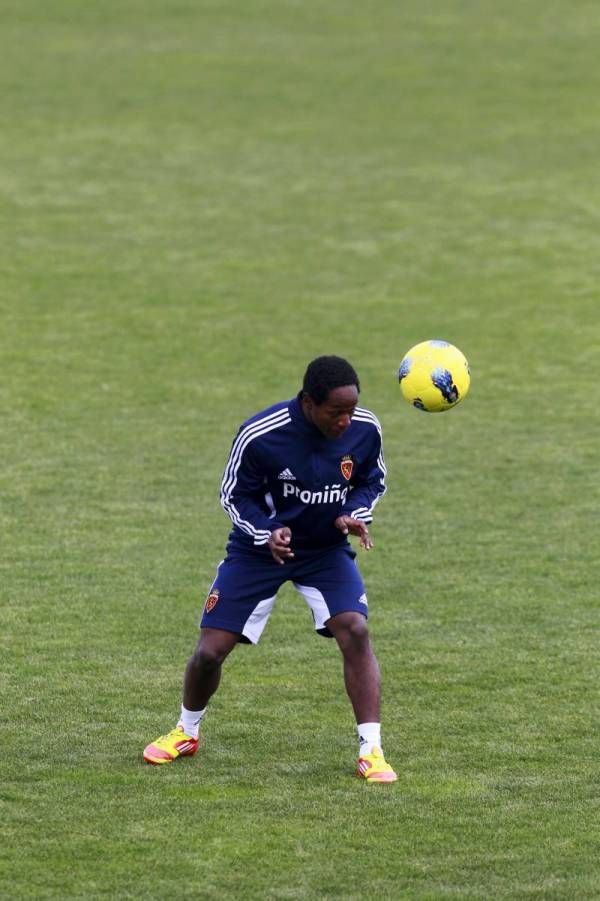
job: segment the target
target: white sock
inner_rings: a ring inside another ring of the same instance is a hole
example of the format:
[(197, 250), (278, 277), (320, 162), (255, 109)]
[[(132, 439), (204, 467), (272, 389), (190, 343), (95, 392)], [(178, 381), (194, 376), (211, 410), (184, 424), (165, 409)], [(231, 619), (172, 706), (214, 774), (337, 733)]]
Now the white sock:
[(206, 706), (203, 710), (197, 711), (191, 711), (185, 708), (182, 703), (180, 717), (177, 725), (182, 727), (185, 734), (190, 737), (197, 739), (199, 734), (200, 725), (206, 711)]
[(359, 741), (359, 755), (370, 754), (374, 746), (376, 746), (381, 749), (381, 728), (380, 723), (370, 722), (357, 725), (357, 729)]

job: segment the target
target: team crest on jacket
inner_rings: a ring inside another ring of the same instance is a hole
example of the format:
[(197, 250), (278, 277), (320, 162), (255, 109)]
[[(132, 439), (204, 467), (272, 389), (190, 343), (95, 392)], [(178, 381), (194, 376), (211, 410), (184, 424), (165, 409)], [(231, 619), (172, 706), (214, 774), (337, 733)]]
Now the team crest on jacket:
[(213, 589), (208, 596), (206, 601), (205, 608), (205, 612), (209, 613), (213, 610), (217, 603), (219, 599), (219, 589)]
[(340, 465), (341, 470), (342, 474), (347, 481), (349, 481), (351, 477), (353, 469), (353, 460), (351, 455), (345, 455), (342, 459)]

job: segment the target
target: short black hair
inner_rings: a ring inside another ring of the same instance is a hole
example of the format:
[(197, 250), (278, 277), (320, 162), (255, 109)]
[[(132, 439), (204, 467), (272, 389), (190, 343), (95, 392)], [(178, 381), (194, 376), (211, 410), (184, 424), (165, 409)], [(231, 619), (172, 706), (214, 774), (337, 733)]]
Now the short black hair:
[(309, 363), (304, 376), (302, 391), (310, 396), (314, 403), (318, 406), (326, 400), (330, 391), (336, 388), (354, 384), (360, 393), (360, 385), (358, 375), (350, 363), (343, 358), (334, 355), (320, 356)]

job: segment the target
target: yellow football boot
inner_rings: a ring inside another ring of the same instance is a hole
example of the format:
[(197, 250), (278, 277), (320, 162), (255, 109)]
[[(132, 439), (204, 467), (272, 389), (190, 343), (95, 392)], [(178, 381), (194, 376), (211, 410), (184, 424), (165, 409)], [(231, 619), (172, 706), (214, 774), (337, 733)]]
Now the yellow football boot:
[(397, 775), (389, 764), (385, 760), (381, 749), (374, 745), (370, 753), (359, 756), (357, 771), (356, 775), (370, 783), (391, 783), (397, 780)]
[(169, 763), (180, 756), (189, 756), (195, 754), (198, 748), (199, 743), (199, 739), (185, 735), (182, 726), (178, 726), (166, 735), (160, 737), (150, 744), (144, 749), (143, 758), (147, 763), (155, 765)]

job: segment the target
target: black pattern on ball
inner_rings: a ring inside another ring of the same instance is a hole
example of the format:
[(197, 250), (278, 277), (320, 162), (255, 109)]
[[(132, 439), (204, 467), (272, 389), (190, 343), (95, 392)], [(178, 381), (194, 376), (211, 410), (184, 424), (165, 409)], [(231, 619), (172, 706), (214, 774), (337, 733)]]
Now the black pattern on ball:
[(398, 378), (399, 382), (409, 374), (412, 362), (410, 358), (406, 358), (402, 360), (398, 373)]
[(445, 400), (450, 404), (454, 404), (458, 402), (459, 398), (459, 392), (453, 381), (451, 373), (446, 369), (439, 367), (432, 372), (431, 378), (434, 385), (441, 393)]

